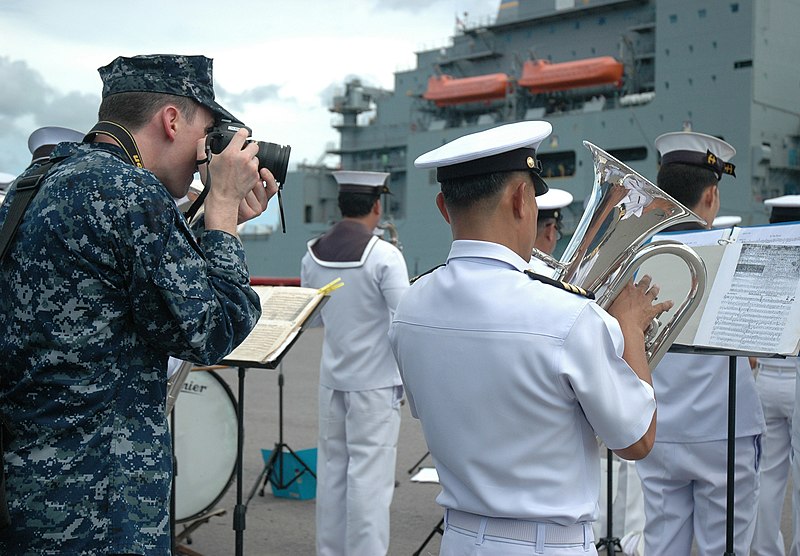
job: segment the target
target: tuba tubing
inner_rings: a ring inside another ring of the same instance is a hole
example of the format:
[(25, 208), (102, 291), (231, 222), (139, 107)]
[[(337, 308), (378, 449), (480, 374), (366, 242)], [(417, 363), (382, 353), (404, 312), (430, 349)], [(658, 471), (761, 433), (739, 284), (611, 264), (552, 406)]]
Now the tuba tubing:
[(694, 250), (680, 242), (669, 240), (661, 240), (647, 244), (635, 252), (625, 270), (612, 280), (597, 303), (606, 310), (643, 263), (654, 256), (668, 254), (677, 256), (685, 262), (690, 272), (690, 288), (685, 298), (668, 322), (662, 324), (657, 318), (652, 322), (645, 335), (646, 356), (651, 370), (655, 367), (667, 351), (696, 309), (706, 286), (707, 271), (704, 263)]
[[(685, 299), (665, 324), (655, 318), (645, 335), (645, 345), (649, 366), (653, 370), (699, 305), (706, 287), (706, 265), (693, 249), (678, 242), (669, 240), (649, 242), (654, 235), (668, 227), (679, 223), (694, 222), (705, 225), (705, 221), (644, 177), (592, 143), (583, 142), (593, 155), (595, 179), (588, 205), (560, 261), (534, 248), (532, 255), (554, 271), (553, 278), (570, 283), (594, 292), (601, 307), (607, 309), (643, 263), (654, 256), (665, 254), (677, 256), (686, 264), (690, 274), (690, 287)], [(658, 284), (658, 277), (654, 276), (654, 283)]]

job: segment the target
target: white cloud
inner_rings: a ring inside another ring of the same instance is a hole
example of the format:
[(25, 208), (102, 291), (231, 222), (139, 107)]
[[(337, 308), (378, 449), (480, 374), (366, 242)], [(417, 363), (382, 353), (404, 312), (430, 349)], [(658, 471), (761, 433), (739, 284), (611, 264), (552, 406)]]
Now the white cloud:
[(500, 0), (278, 0), (196, 1), (140, 0), (132, 4), (99, 0), (36, 0), (3, 0), (0, 4), (0, 79), (5, 89), (0, 101), (0, 170), (16, 174), (28, 164), (27, 137), (37, 126), (58, 125), (84, 130), (94, 124), (102, 85), (96, 70), (120, 54), (175, 53), (202, 54), (213, 58), (218, 100), (251, 127), (256, 138), (292, 146), (292, 164), (303, 161), (313, 162), (323, 155), (327, 143), (338, 140), (338, 135), (330, 126), (332, 116), (327, 107), (333, 91), (343, 88), (346, 77), (355, 75), (371, 86), (393, 88), (393, 72), (414, 66), (416, 50), (445, 43), (454, 30), (455, 15), (470, 12), (470, 19), (492, 16)]

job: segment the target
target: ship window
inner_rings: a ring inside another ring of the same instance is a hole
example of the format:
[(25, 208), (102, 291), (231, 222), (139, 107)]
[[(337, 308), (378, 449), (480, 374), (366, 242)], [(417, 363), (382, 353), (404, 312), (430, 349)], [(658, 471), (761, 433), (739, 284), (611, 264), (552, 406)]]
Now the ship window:
[(646, 160), (648, 153), (647, 148), (643, 146), (638, 146), (640, 147), (625, 148), (609, 150), (608, 153), (623, 162), (632, 161)]
[(575, 21), (574, 26), (575, 29), (580, 29), (580, 21)]
[(737, 13), (739, 10), (739, 4), (737, 3), (732, 3), (730, 6), (730, 8), (732, 13)]
[(734, 69), (746, 68), (747, 67), (752, 67), (752, 60), (741, 60), (743, 61), (738, 61), (734, 63)]
[(677, 22), (677, 14), (671, 14), (669, 17), (669, 22), (674, 24), (675, 23)]
[(310, 205), (305, 205), (304, 223), (312, 223), (313, 207)]
[(542, 167), (541, 175), (546, 178), (571, 176), (575, 174), (576, 155), (575, 151), (560, 152), (537, 154), (537, 158), (541, 161)]
[(705, 18), (707, 14), (706, 9), (700, 9), (699, 11), (698, 9), (698, 14), (699, 18)]
[(606, 18), (604, 17), (600, 17), (598, 20), (598, 25), (605, 25), (606, 23)]

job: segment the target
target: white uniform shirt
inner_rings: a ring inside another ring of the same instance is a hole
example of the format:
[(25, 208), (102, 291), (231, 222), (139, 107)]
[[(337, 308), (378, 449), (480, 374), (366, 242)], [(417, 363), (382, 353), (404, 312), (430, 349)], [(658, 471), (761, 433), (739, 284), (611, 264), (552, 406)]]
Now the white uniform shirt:
[[(723, 440), (727, 438), (729, 365), (729, 356), (695, 354), (667, 353), (652, 373), (654, 386), (659, 404), (657, 419), (656, 442), (701, 442)], [(736, 404), (736, 438), (760, 434), (765, 431), (765, 423), (761, 405), (747, 358), (739, 357), (737, 361)]]
[(308, 287), (321, 287), (340, 277), (344, 285), (333, 292), (321, 311), (321, 320), (325, 327), (320, 376), (320, 384), (331, 389), (345, 391), (358, 391), (402, 385), (394, 357), (387, 341), (387, 333), (391, 317), (401, 296), (409, 288), (409, 277), (404, 259), (398, 248), (376, 237), (369, 242), (360, 260), (351, 262), (332, 262), (320, 260), (310, 251), (317, 239), (308, 242), (308, 251), (302, 260), (301, 285)]
[(442, 491), (436, 501), (444, 507), (490, 516), (545, 520), (566, 525), (597, 518), (600, 471), (596, 434), (612, 449), (626, 448), (641, 438), (648, 429), (656, 405), (651, 390), (622, 359), (623, 339), (618, 323), (592, 301), (530, 278), (522, 272), (529, 264), (503, 245), (474, 241), (454, 241), (447, 265), (419, 279), (402, 299), (390, 329), (390, 340), (398, 361), (413, 415), (419, 418), (438, 471)]

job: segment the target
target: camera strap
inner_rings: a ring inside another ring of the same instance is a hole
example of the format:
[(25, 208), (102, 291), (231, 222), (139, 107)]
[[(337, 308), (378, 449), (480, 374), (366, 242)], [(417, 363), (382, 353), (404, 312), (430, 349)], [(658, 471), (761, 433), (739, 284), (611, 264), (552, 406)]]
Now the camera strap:
[(211, 187), (211, 174), (209, 165), (212, 155), (211, 150), (207, 145), (206, 150), (206, 158), (203, 160), (198, 160), (196, 164), (198, 172), (200, 165), (206, 164), (206, 182), (203, 189), (184, 214), (184, 217), (190, 225), (195, 215), (203, 204), (206, 197)]
[(83, 140), (85, 142), (90, 142), (98, 135), (104, 135), (111, 138), (123, 149), (130, 163), (139, 168), (144, 168), (140, 152), (133, 136), (126, 128), (119, 124), (109, 121), (100, 121), (87, 133)]

